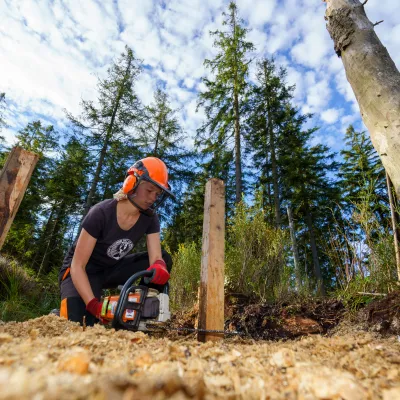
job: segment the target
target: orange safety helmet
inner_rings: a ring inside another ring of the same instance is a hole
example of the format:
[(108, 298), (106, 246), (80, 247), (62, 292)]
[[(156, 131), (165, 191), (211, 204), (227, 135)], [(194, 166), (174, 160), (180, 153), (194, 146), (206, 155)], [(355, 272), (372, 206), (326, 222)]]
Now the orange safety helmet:
[(138, 161), (128, 169), (127, 174), (128, 175), (124, 181), (122, 190), (128, 197), (128, 199), (132, 201), (131, 197), (142, 180), (144, 180), (151, 183), (162, 190), (162, 193), (154, 204), (150, 207), (153, 211), (161, 205), (168, 196), (172, 197), (175, 201), (175, 195), (171, 192), (171, 188), (168, 182), (168, 171), (164, 162), (156, 157), (148, 157)]

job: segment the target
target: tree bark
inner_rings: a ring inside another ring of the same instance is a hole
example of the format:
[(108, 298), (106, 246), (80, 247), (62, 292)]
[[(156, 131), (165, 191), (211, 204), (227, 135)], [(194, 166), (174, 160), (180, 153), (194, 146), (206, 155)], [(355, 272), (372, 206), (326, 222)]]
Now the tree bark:
[(362, 118), (371, 135), (371, 139), (394, 186), (398, 199), (400, 196), (400, 74), (389, 54), (374, 31), (374, 25), (367, 17), (363, 5), (357, 0), (325, 0), (327, 4), (325, 16), (327, 23), (327, 29), (334, 42), (335, 51), (342, 59), (346, 73), (347, 79), (351, 85), (359, 105)]
[(309, 209), (306, 210), (306, 216), (307, 224), (310, 236), (310, 242), (312, 253), (314, 269), (315, 277), (317, 281), (317, 291), (319, 295), (325, 296), (326, 294), (323, 282), (322, 277), (319, 261), (317, 249), (315, 237), (312, 225), (312, 219), (311, 214)]
[(395, 202), (392, 191), (392, 184), (389, 176), (386, 172), (386, 177), (388, 193), (389, 201), (390, 205), (393, 235), (395, 252), (398, 281), (400, 281), (400, 259), (399, 238), (398, 217), (395, 206)]
[(292, 244), (293, 258), (294, 256), (295, 273), (297, 290), (300, 291), (302, 287), (300, 268), (300, 264), (298, 251), (295, 233), (295, 231), (292, 213), (291, 208), (290, 206), (287, 206), (287, 211), (289, 223), (290, 232)]

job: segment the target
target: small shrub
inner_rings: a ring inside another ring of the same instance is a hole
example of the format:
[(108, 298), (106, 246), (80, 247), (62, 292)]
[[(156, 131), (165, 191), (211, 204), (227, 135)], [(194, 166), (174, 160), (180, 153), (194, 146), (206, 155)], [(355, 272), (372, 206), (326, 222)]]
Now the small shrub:
[(264, 213), (257, 199), (254, 206), (249, 206), (242, 202), (238, 204), (233, 217), (228, 226), (228, 242), (226, 248), (226, 258), (225, 271), (227, 287), (232, 291), (241, 293), (251, 297), (255, 297), (261, 300), (272, 299), (279, 293), (289, 286), (289, 278), (285, 272), (284, 249), (288, 242), (288, 235), (284, 231), (268, 225), (265, 221)]
[(171, 287), (170, 297), (172, 310), (192, 307), (197, 302), (198, 289), (200, 280), (201, 258), (201, 252), (200, 245), (193, 242), (189, 243), (178, 245), (178, 251), (173, 256), (173, 266), (170, 283)]

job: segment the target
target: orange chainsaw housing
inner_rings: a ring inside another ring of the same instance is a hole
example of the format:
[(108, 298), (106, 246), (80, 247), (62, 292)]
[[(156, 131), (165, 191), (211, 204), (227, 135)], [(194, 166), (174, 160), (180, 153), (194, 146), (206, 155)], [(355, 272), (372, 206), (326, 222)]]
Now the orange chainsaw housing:
[[(109, 321), (113, 320), (119, 298), (118, 294), (113, 296), (108, 296), (104, 298), (103, 304), (101, 312), (101, 319)], [(126, 309), (124, 313), (122, 318), (123, 322), (134, 320), (136, 316), (136, 311), (132, 310)], [(140, 298), (141, 294), (139, 293), (131, 293), (128, 297), (128, 302), (136, 303), (140, 302)]]

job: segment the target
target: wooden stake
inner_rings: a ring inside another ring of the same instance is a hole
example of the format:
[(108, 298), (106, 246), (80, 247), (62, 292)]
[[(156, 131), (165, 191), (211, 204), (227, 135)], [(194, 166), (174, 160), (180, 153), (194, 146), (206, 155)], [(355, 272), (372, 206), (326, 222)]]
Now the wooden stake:
[[(202, 249), (201, 279), (200, 288), (199, 311), (199, 329), (214, 330), (224, 330), (224, 265), (225, 223), (224, 219), (225, 213), (225, 190), (223, 181), (212, 177), (207, 183), (205, 194)], [(223, 339), (223, 334), (211, 333), (204, 333), (198, 332), (198, 340), (203, 342), (208, 340), (215, 341)]]
[(1, 249), (24, 195), (33, 171), (39, 158), (37, 154), (24, 150), (19, 147), (13, 147), (0, 174), (0, 249)]

